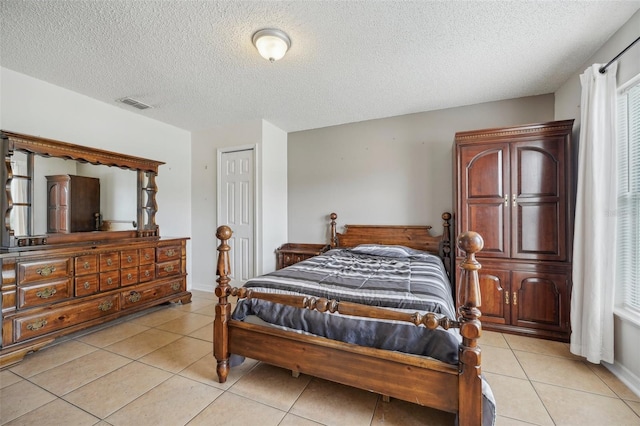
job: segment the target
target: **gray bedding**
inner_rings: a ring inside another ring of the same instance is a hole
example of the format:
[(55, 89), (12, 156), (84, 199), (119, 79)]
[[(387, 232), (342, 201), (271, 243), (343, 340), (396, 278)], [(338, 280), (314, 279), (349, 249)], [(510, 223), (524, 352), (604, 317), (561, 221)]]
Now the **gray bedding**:
[[(428, 253), (400, 246), (362, 245), (351, 249), (333, 249), (323, 254), (271, 273), (248, 280), (243, 286), (260, 292), (305, 295), (358, 303), (413, 313), (433, 312), (454, 319), (456, 318), (451, 288), (441, 259)], [(454, 365), (458, 364), (458, 346), (462, 338), (457, 329), (446, 330), (442, 329), (431, 330), (408, 323), (323, 313), (306, 309), (301, 309), (257, 299), (240, 299), (232, 317), (237, 320), (244, 320), (251, 316), (256, 316), (261, 320), (273, 325), (359, 345), (426, 356)], [(493, 424), (495, 409), (492, 395), (488, 400), (485, 393), (485, 414), (489, 414), (486, 424)], [(491, 393), (486, 383), (482, 387)]]

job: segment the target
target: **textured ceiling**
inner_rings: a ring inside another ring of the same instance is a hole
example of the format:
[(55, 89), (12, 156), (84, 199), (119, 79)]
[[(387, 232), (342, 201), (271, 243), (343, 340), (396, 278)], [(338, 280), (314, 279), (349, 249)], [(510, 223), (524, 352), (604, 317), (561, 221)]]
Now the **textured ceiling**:
[[(287, 132), (458, 106), (554, 92), (640, 8), (640, 1), (338, 1), (0, 1), (1, 66), (190, 131), (263, 118)], [(272, 64), (260, 57), (251, 42), (252, 33), (266, 27), (278, 28), (289, 34), (293, 45), (285, 58)], [(142, 112), (114, 101), (127, 95), (155, 107)]]

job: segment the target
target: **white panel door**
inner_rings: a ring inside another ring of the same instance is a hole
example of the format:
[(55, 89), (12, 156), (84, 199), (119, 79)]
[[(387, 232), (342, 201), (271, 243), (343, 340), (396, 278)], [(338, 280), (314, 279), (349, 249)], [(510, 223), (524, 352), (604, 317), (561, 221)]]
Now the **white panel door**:
[(220, 173), (221, 180), (219, 188), (221, 192), (218, 196), (221, 216), (219, 225), (227, 225), (233, 230), (233, 235), (229, 242), (231, 249), (231, 279), (245, 281), (253, 276), (254, 266), (254, 184), (253, 149), (228, 152), (223, 152), (221, 156)]

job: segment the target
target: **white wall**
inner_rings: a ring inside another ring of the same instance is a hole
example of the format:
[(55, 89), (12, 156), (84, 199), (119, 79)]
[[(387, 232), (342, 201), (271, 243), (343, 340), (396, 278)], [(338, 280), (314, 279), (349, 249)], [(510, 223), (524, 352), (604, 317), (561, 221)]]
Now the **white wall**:
[[(157, 201), (159, 210), (156, 219), (162, 236), (191, 237), (191, 175), (191, 144), (189, 132), (145, 117), (116, 106), (101, 102), (17, 72), (0, 67), (0, 129), (33, 135), (81, 145), (89, 146), (165, 162), (159, 169), (157, 181), (158, 190)], [(190, 271), (190, 253), (188, 253), (188, 271)]]
[(274, 241), (286, 241), (286, 209), (287, 189), (286, 166), (286, 133), (263, 120), (254, 121), (218, 127), (192, 133), (192, 164), (193, 234), (193, 287), (206, 291), (213, 291), (216, 284), (216, 248), (219, 243), (215, 236), (217, 225), (217, 151), (222, 148), (237, 147), (256, 147), (256, 212), (257, 231), (255, 236), (257, 245), (256, 262), (256, 275), (275, 270)]
[(332, 211), (338, 214), (338, 225), (351, 224), (432, 224), (436, 233), (441, 232), (441, 214), (446, 211), (453, 212), (453, 144), (455, 132), (461, 131), (549, 121), (553, 120), (553, 95), (542, 95), (368, 121), (293, 133), (289, 135), (288, 155), (289, 217), (289, 242), (302, 243), (328, 243), (328, 216)]
[(263, 145), (261, 150), (262, 164), (261, 182), (262, 196), (262, 216), (261, 220), (262, 238), (262, 271), (256, 271), (259, 274), (275, 270), (276, 262), (274, 250), (284, 242), (287, 238), (287, 133), (273, 125), (263, 120), (262, 132), (263, 136)]
[[(575, 118), (576, 122), (574, 126), (574, 139), (579, 150), (579, 140), (581, 89), (579, 75), (583, 73), (586, 68), (595, 63), (606, 64), (638, 37), (638, 30), (640, 26), (640, 11), (632, 16), (630, 20), (613, 35), (588, 61), (584, 63), (568, 81), (556, 91), (555, 113), (557, 119)], [(615, 364), (609, 368), (640, 396), (640, 359), (637, 348), (637, 343), (640, 339), (640, 323), (631, 321), (617, 314), (614, 325), (614, 352)], [(617, 80), (618, 85), (622, 85), (640, 72), (640, 45), (636, 45), (618, 60)]]

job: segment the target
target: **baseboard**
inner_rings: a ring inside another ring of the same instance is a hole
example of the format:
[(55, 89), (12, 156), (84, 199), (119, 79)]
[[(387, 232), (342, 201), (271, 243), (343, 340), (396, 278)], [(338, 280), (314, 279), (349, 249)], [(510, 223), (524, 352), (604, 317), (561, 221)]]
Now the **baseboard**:
[(610, 371), (628, 387), (632, 391), (640, 398), (640, 378), (634, 374), (624, 366), (616, 362), (613, 364), (602, 362), (602, 365), (606, 367)]

